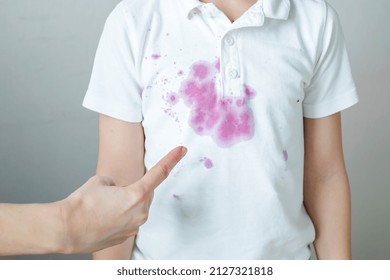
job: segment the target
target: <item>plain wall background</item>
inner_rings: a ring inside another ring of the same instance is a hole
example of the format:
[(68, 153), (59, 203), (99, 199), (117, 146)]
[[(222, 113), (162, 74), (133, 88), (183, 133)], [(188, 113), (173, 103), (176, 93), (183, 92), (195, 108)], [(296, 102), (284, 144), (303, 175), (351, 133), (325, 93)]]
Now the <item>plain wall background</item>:
[[(64, 198), (94, 174), (97, 157), (97, 114), (82, 108), (81, 104), (88, 84), (95, 52), (105, 19), (119, 0), (61, 0), (17, 0), (0, 0), (0, 202), (28, 203), (33, 202), (49, 202)], [(343, 136), (345, 157), (350, 179), (352, 195), (352, 246), (354, 259), (390, 259), (390, 218), (390, 187), (390, 112), (390, 17), (390, 0), (365, 1), (361, 0), (329, 0), (338, 12), (343, 26), (352, 67), (361, 102), (343, 113)], [(48, 255), (15, 257), (13, 259), (90, 259), (89, 255)]]

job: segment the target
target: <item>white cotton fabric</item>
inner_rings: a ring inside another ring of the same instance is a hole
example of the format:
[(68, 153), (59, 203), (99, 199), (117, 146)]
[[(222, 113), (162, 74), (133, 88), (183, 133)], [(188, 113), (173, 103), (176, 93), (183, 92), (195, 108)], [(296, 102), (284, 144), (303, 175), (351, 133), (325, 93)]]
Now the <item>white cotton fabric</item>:
[(308, 259), (310, 255), (309, 245), (314, 239), (314, 227), (303, 205), (303, 117), (319, 118), (331, 115), (355, 104), (358, 99), (351, 73), (339, 20), (333, 8), (324, 0), (260, 0), (233, 24), (212, 4), (205, 4), (195, 0), (125, 0), (118, 5), (107, 19), (97, 52), (90, 83), (83, 105), (92, 110), (128, 122), (142, 122), (145, 135), (145, 165), (148, 170), (173, 147), (180, 145), (188, 147), (189, 152), (185, 158), (173, 171), (170, 177), (156, 190), (148, 222), (142, 226), (136, 239), (133, 259)]

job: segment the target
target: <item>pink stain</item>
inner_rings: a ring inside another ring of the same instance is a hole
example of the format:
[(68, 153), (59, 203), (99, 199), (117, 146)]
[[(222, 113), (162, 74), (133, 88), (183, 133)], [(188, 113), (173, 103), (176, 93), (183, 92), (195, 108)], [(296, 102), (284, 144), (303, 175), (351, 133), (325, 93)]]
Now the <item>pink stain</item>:
[(247, 85), (243, 85), (241, 96), (225, 98), (221, 97), (222, 94), (217, 91), (215, 84), (216, 77), (219, 73), (219, 60), (214, 63), (200, 61), (193, 64), (187, 79), (183, 81), (180, 90), (180, 94), (186, 105), (191, 109), (189, 124), (197, 134), (211, 136), (215, 143), (220, 146), (225, 148), (230, 147), (240, 142), (248, 140), (252, 138), (254, 134), (254, 120), (252, 111), (249, 105), (249, 100), (253, 98), (257, 93)]
[(249, 99), (253, 98), (256, 94), (256, 93), (253, 89), (246, 85), (244, 85), (244, 90), (245, 96), (249, 98)]
[(179, 98), (178, 94), (172, 92), (168, 94), (166, 99), (169, 104), (173, 106), (177, 104), (179, 100)]
[(286, 161), (287, 163), (288, 158), (288, 154), (287, 150), (283, 150), (283, 157), (284, 161)]
[(152, 54), (151, 58), (152, 56), (152, 59), (157, 60), (161, 58), (161, 55), (159, 54)]
[(205, 167), (208, 169), (210, 169), (214, 167), (214, 164), (212, 160), (208, 158), (204, 158), (203, 161), (204, 168)]
[(199, 80), (203, 80), (207, 77), (210, 72), (209, 66), (201, 63), (197, 64), (194, 64), (192, 69), (194, 77), (198, 78)]
[(220, 60), (219, 57), (215, 63), (215, 68), (218, 70), (216, 71), (220, 71)]
[(179, 70), (177, 74), (179, 75), (177, 76), (181, 76), (185, 73), (184, 72), (183, 70)]
[(201, 158), (201, 162), (203, 162), (203, 165), (208, 169), (210, 169), (214, 167), (214, 164), (212, 160), (206, 157), (205, 156), (202, 160)]

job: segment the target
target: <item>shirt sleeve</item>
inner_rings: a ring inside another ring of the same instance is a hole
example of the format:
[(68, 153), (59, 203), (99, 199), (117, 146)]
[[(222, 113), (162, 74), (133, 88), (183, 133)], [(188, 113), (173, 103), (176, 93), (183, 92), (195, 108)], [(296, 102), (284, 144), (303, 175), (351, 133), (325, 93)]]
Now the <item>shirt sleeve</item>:
[(112, 12), (107, 19), (104, 28), (97, 50), (89, 86), (83, 102), (83, 106), (91, 110), (128, 122), (138, 122), (142, 121), (142, 112), (141, 85), (138, 78), (139, 74), (136, 68), (134, 51), (132, 49), (131, 38), (126, 14), (120, 3)]
[(346, 49), (342, 29), (338, 17), (334, 9), (325, 2), (325, 18), (323, 31), (323, 35), (320, 40), (319, 47), (319, 53), (317, 63), (310, 81), (305, 88), (305, 97), (303, 103), (303, 116), (309, 118), (318, 118), (325, 117), (343, 110), (357, 103), (358, 98), (350, 67), (348, 56)]

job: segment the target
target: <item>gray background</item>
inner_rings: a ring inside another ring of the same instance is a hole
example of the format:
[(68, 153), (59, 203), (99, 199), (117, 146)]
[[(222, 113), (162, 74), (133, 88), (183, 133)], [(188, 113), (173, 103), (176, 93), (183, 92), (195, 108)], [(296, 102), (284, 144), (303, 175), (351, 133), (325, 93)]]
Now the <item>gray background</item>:
[[(97, 115), (80, 107), (88, 84), (96, 47), (107, 15), (119, 1), (115, 0), (34, 0), (0, 0), (0, 202), (26, 203), (31, 202), (49, 202), (64, 198), (94, 174), (97, 156)], [(389, 166), (390, 152), (389, 146), (390, 138), (389, 90), (390, 86), (390, 22), (390, 0), (365, 1), (361, 0), (330, 0), (331, 4), (336, 8), (342, 21), (354, 75), (360, 95), (360, 104), (343, 112), (344, 148), (352, 191), (353, 211), (353, 231), (352, 246), (354, 259), (390, 259), (390, 224), (388, 216), (390, 212), (390, 170)], [(50, 255), (16, 257), (26, 259), (86, 259), (89, 255)]]

